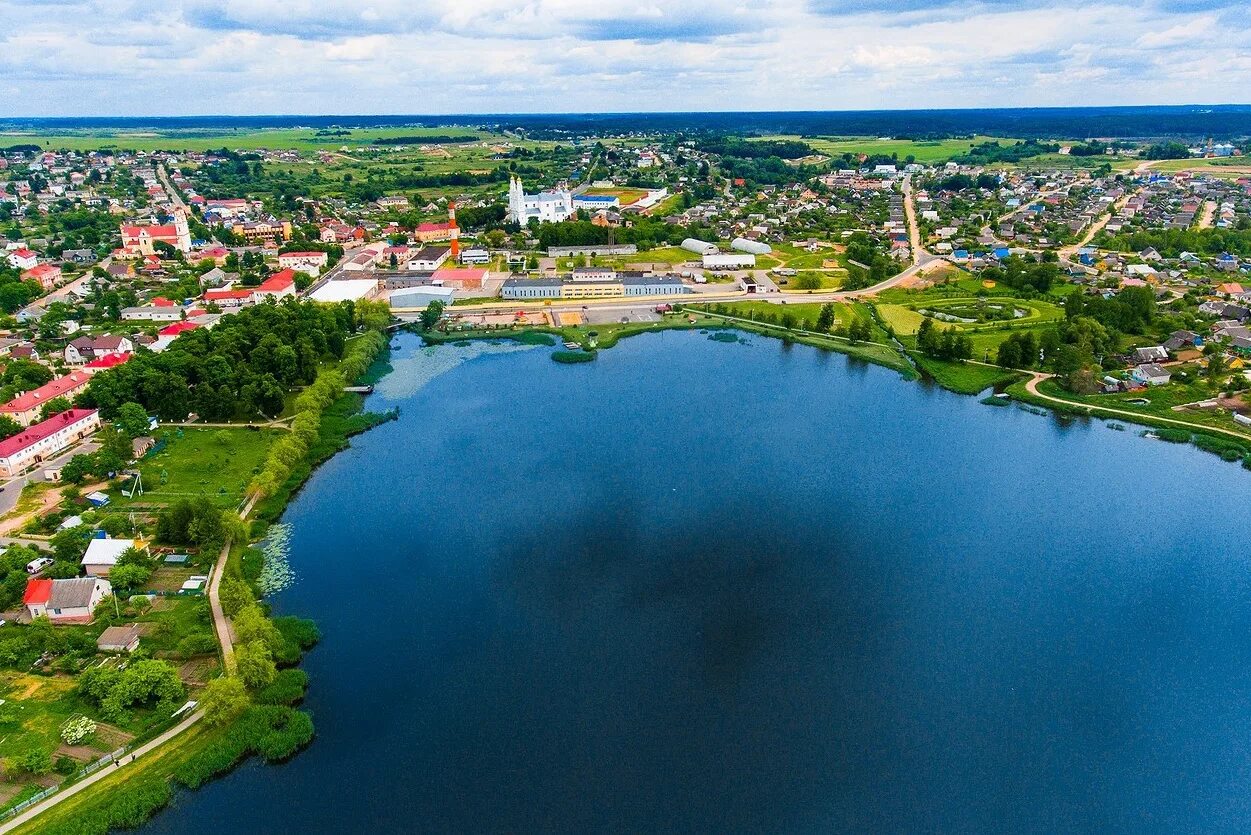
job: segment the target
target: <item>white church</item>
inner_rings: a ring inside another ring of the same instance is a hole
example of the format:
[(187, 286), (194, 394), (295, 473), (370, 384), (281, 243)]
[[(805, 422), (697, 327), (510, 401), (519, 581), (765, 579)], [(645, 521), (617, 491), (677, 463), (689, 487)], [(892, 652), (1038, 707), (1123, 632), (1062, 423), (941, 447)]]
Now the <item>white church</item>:
[(510, 180), (509, 193), (509, 209), (508, 220), (517, 222), (524, 227), (532, 220), (543, 222), (562, 222), (575, 214), (572, 195), (569, 191), (541, 192), (537, 194), (525, 194), (520, 177), (512, 176)]

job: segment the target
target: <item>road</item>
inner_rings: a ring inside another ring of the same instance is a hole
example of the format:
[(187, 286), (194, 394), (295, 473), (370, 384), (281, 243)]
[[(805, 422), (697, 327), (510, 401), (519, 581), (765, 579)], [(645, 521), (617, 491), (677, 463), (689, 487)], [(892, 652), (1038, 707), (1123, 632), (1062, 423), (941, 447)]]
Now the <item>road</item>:
[(43, 802), (0, 824), (0, 835), (16, 829), (53, 806), (77, 794), (127, 766), (189, 728), (201, 719), (204, 713), (197, 710), (180, 723), (122, 758), (119, 765), (105, 766), (69, 787), (50, 796)]
[(1039, 372), (1031, 372), (1031, 379), (1024, 385), (1029, 393), (1043, 400), (1072, 407), (1084, 407), (1096, 412), (1124, 417), (1130, 420), (1141, 420), (1145, 418), (1178, 426), (1194, 431), (1206, 431), (1215, 432), (1233, 437), (1243, 441), (1248, 440), (1248, 435), (1239, 431), (1197, 424), (1190, 422), (1132, 411), (1085, 403), (1052, 396), (1039, 392), (1037, 388), (1038, 384), (1056, 375)]
[(56, 467), (62, 465), (78, 454), (90, 454), (98, 449), (99, 445), (91, 440), (67, 450), (49, 461), (38, 464), (32, 471), (4, 482), (0, 483), (0, 518), (8, 515), (15, 507), (26, 484), (43, 482), (42, 471), (50, 467)]
[(1072, 265), (1072, 257), (1081, 249), (1087, 246), (1094, 238), (1127, 203), (1134, 196), (1142, 192), (1142, 188), (1134, 192), (1128, 192), (1110, 206), (1108, 210), (1089, 226), (1086, 232), (1078, 242), (1061, 248), (1058, 252), (1059, 261)]
[(174, 187), (163, 164), (157, 166), (157, 174), (169, 197), (176, 207), (186, 210), (187, 208), (178, 189)]

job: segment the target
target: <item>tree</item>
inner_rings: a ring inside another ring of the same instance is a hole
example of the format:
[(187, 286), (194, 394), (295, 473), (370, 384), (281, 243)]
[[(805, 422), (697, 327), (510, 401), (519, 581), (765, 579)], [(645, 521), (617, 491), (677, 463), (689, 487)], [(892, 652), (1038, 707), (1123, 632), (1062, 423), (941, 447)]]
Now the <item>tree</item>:
[(22, 755), (18, 762), (19, 766), (25, 771), (33, 775), (44, 775), (52, 772), (53, 764), (51, 753), (43, 748), (32, 748)]
[(0, 415), (0, 439), (6, 439), (22, 431), (22, 427), (18, 422), (8, 415)]
[(225, 724), (243, 712), (248, 706), (250, 702), (244, 683), (240, 678), (233, 676), (225, 676), (211, 680), (206, 686), (200, 698), (200, 705), (206, 721), (211, 725)]
[(442, 315), (444, 310), (444, 303), (436, 299), (431, 301), (421, 313), (420, 318), (423, 330), (429, 331), (433, 329), (438, 322)]
[(41, 409), (41, 419), (46, 419), (70, 410), (73, 406), (70, 400), (64, 397), (58, 397), (46, 402)]
[(821, 308), (816, 321), (816, 330), (822, 332), (829, 332), (835, 321), (835, 314), (833, 305), (830, 303), (825, 303)]
[(262, 641), (255, 641), (237, 646), (235, 655), (239, 678), (250, 689), (255, 690), (266, 686), (274, 680), (277, 670), (269, 647)]
[(130, 439), (146, 435), (150, 427), (149, 416), (143, 406), (132, 401), (123, 404), (119, 407), (114, 421), (118, 429)]

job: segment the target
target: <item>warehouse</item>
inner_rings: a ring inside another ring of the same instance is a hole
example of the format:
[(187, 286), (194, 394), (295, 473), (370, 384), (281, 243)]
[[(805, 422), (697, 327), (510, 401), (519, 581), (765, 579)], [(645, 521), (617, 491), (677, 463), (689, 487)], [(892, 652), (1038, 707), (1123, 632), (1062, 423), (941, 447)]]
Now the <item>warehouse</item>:
[(757, 255), (766, 255), (772, 252), (771, 246), (762, 242), (740, 237), (734, 239), (731, 244), (731, 248), (737, 251)]
[(730, 253), (732, 254), (705, 254), (702, 261), (704, 269), (715, 271), (720, 271), (755, 268), (757, 258), (752, 254)]
[(344, 301), (355, 301), (372, 298), (378, 291), (378, 281), (374, 279), (348, 279), (329, 281), (311, 293), (308, 297), (314, 301), (326, 303), (336, 303)]
[(392, 293), (389, 298), (389, 303), (392, 310), (402, 310), (423, 309), (436, 300), (447, 306), (452, 305), (455, 289), (437, 285), (428, 285), (398, 290)]
[(680, 244), (681, 248), (697, 255), (705, 256), (718, 253), (719, 251), (717, 245), (692, 238), (687, 238)]

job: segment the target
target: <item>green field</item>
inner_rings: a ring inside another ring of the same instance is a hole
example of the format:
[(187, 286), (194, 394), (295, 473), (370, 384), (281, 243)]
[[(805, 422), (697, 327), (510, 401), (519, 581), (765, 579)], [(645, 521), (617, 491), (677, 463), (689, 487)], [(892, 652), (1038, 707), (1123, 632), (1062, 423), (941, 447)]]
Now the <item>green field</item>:
[(387, 147), (370, 145), (373, 140), (411, 136), (471, 136), (483, 139), (492, 138), (490, 134), (469, 127), (399, 127), (352, 129), (342, 136), (318, 136), (315, 129), (226, 129), (147, 131), (105, 130), (87, 130), (59, 133), (43, 133), (12, 131), (0, 132), (0, 144), (38, 144), (45, 148), (83, 151), (110, 148), (139, 151), (171, 150), (176, 151), (205, 151), (225, 147), (235, 150), (294, 150), (308, 152), (335, 151), (341, 147)]
[(158, 453), (144, 460), (139, 466), (143, 481), (144, 494), (129, 500), (116, 489), (110, 493), (113, 497), (112, 509), (123, 510), (133, 503), (141, 505), (168, 504), (180, 498), (203, 494), (212, 497), (220, 506), (233, 508), (242, 502), (247, 485), (263, 462), (272, 442), (281, 430), (190, 428), (164, 430), (168, 445)]
[(912, 356), (919, 366), (942, 387), (954, 392), (964, 394), (977, 394), (991, 387), (1008, 384), (1019, 378), (1020, 374), (995, 367), (977, 364), (952, 362), (934, 359), (913, 351)]
[(829, 156), (840, 156), (844, 153), (854, 153), (896, 155), (901, 161), (911, 154), (919, 163), (933, 163), (944, 162), (968, 150), (971, 145), (989, 141), (998, 141), (1004, 144), (1013, 143), (1020, 140), (1000, 137), (978, 136), (972, 138), (920, 141), (867, 137), (853, 138), (809, 138), (794, 136), (768, 136), (760, 139), (790, 139), (804, 141), (820, 153)]

